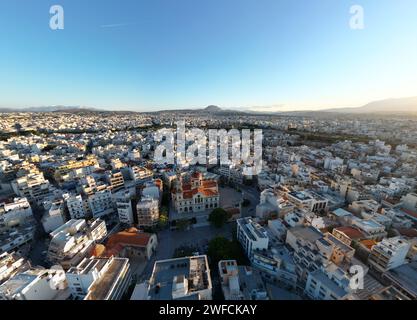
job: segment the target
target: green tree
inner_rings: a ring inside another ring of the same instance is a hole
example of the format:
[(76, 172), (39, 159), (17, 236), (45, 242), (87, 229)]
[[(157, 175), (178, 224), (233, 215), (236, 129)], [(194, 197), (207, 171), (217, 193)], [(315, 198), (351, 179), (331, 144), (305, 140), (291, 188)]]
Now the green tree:
[(235, 240), (231, 241), (223, 237), (216, 237), (209, 242), (208, 249), (207, 253), (213, 266), (216, 266), (220, 260), (227, 260), (232, 259), (237, 261), (241, 265), (248, 265), (249, 263), (239, 242)]
[(220, 228), (227, 222), (228, 218), (228, 213), (222, 208), (215, 208), (210, 214), (208, 220), (210, 222), (217, 228)]
[(242, 202), (242, 206), (244, 207), (248, 207), (251, 203), (249, 199), (244, 199)]
[(176, 225), (178, 229), (182, 231), (187, 229), (189, 227), (190, 223), (191, 222), (187, 219), (180, 219), (182, 220), (177, 220)]
[(167, 226), (169, 219), (167, 214), (160, 214), (159, 218), (158, 223), (159, 228), (165, 228)]
[(174, 252), (173, 258), (175, 258), (188, 257), (194, 255), (192, 254), (196, 252), (199, 250), (195, 247), (191, 246), (181, 246), (177, 248), (176, 248)]

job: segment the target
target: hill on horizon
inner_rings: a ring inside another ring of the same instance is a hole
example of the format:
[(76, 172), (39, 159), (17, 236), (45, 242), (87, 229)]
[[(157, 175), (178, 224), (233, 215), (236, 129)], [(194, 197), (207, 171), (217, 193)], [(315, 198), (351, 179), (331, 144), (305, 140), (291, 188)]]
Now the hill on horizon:
[(417, 97), (409, 97), (405, 98), (394, 98), (382, 100), (374, 101), (360, 107), (346, 108), (335, 108), (331, 109), (321, 110), (323, 112), (351, 113), (390, 113), (394, 114), (403, 113), (417, 113)]

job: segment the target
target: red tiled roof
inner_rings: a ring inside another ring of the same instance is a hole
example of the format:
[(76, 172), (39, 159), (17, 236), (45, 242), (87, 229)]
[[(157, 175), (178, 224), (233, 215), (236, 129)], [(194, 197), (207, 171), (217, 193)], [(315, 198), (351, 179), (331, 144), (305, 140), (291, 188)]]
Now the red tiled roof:
[(192, 178), (194, 178), (198, 179), (202, 178), (202, 173), (197, 171), (196, 171), (192, 174)]
[(215, 196), (218, 195), (218, 192), (214, 190), (201, 188), (196, 188), (189, 191), (187, 191), (183, 192), (183, 198), (186, 199), (190, 199), (195, 195), (198, 193), (200, 193), (207, 197)]
[(417, 238), (417, 230), (413, 228), (400, 228), (396, 230), (403, 236), (410, 238)]
[(401, 208), (401, 211), (405, 212), (408, 215), (416, 219), (417, 219), (417, 212), (412, 211), (404, 208)]
[(98, 257), (102, 256), (105, 252), (106, 251), (106, 247), (104, 245), (100, 244), (96, 244), (93, 248), (91, 252), (91, 255), (95, 257)]
[(217, 182), (212, 180), (204, 180), (206, 181), (202, 181), (202, 187), (205, 188), (212, 188), (217, 187)]
[(349, 238), (353, 240), (360, 239), (365, 237), (363, 233), (359, 230), (355, 228), (346, 226), (347, 227), (339, 227), (334, 229), (343, 234)]
[(372, 249), (373, 246), (377, 244), (378, 243), (374, 240), (366, 239), (367, 240), (362, 240), (361, 243), (363, 245), (369, 249)]
[(106, 254), (111, 253), (115, 253), (119, 252), (126, 246), (136, 246), (143, 247), (147, 246), (152, 235), (153, 234), (138, 231), (136, 228), (131, 228), (126, 230), (109, 236), (109, 238), (106, 244), (107, 249)]
[(185, 183), (187, 184), (183, 184), (182, 187), (183, 191), (191, 191), (192, 187), (191, 189), (191, 184)]
[(205, 196), (209, 197), (218, 195), (218, 192), (214, 190), (208, 189), (199, 189), (198, 191), (201, 193)]

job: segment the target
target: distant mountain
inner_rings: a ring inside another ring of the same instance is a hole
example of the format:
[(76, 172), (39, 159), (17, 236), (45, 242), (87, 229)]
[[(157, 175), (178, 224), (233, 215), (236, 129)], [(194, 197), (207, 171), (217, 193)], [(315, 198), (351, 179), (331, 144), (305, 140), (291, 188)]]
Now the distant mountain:
[(198, 115), (204, 115), (211, 114), (227, 116), (240, 115), (246, 115), (249, 113), (243, 111), (228, 109), (223, 109), (219, 107), (214, 105), (210, 105), (205, 108), (199, 109), (185, 109), (167, 110), (163, 110), (151, 112), (147, 112), (150, 113), (177, 113), (181, 114)]
[(411, 113), (417, 113), (417, 97), (411, 97), (407, 98), (389, 99), (371, 102), (365, 105), (360, 107), (348, 108), (337, 108), (331, 109), (321, 110), (321, 112), (352, 113), (381, 113), (388, 114)]
[(207, 106), (204, 110), (204, 111), (211, 112), (219, 112), (223, 111), (220, 107), (213, 105), (209, 105), (211, 106)]
[[(210, 105), (204, 108), (198, 109), (183, 109), (150, 111), (141, 113), (151, 114), (174, 113), (194, 115), (208, 115), (213, 114), (222, 116), (257, 115), (261, 116), (270, 115), (299, 116), (311, 116), (320, 115), (324, 116), (333, 114), (378, 114), (382, 115), (399, 114), (417, 114), (417, 97), (389, 99), (371, 102), (361, 107), (322, 109), (323, 110), (311, 110), (307, 109), (298, 111), (256, 111), (248, 109), (223, 109), (215, 105)], [(49, 106), (18, 108), (0, 108), (0, 113), (23, 112), (57, 112), (80, 113), (92, 113), (96, 112), (103, 113), (136, 113), (136, 111), (113, 111), (81, 106), (64, 106)]]
[(89, 107), (77, 106), (64, 106), (61, 105), (57, 106), (43, 106), (37, 107), (15, 108), (0, 108), (0, 112), (6, 113), (7, 112), (60, 112), (73, 112), (92, 111), (90, 112), (102, 111), (102, 110), (94, 108)]

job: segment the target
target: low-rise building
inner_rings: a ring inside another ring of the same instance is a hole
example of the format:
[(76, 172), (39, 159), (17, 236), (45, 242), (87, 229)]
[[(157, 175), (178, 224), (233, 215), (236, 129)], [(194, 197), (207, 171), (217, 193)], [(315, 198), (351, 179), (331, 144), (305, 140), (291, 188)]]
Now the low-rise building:
[(106, 256), (114, 256), (130, 258), (142, 258), (146, 260), (150, 259), (156, 250), (158, 243), (156, 234), (142, 232), (133, 227), (126, 230), (110, 235), (107, 241), (106, 246)]
[(36, 269), (31, 269), (15, 275), (1, 285), (0, 286), (0, 299), (7, 300), (65, 300), (69, 297), (70, 293), (68, 289), (64, 270), (58, 268), (54, 269), (42, 269), (38, 268)]
[(238, 266), (236, 260), (223, 260), (218, 263), (219, 274), (223, 293), (225, 300), (264, 300), (268, 299), (266, 288), (261, 277), (257, 271), (248, 266)]
[(206, 255), (196, 256), (156, 261), (153, 270), (152, 275), (146, 287), (147, 292), (146, 297), (151, 300), (212, 300), (212, 284), (209, 266)]

